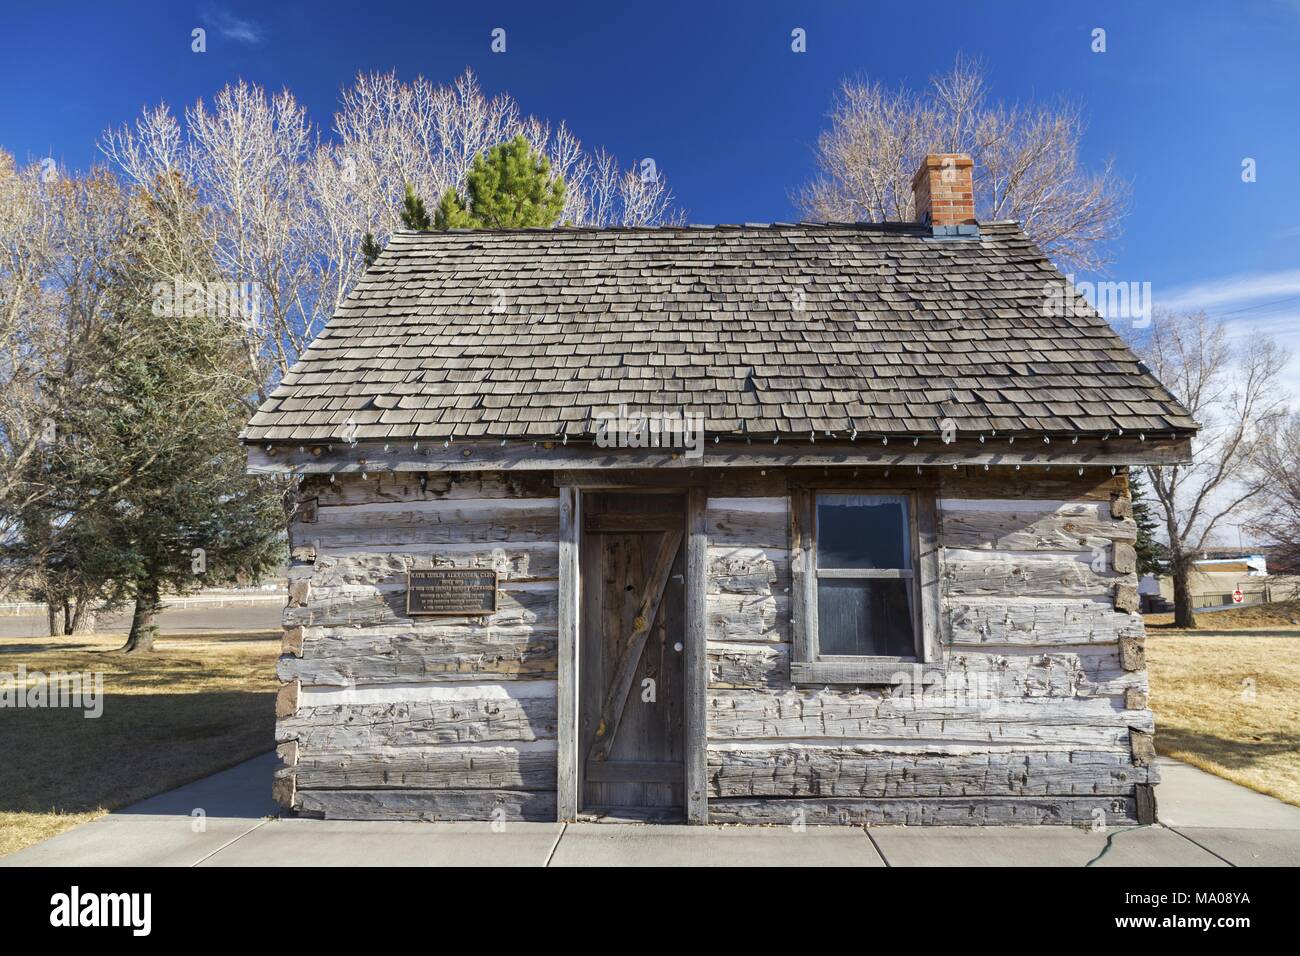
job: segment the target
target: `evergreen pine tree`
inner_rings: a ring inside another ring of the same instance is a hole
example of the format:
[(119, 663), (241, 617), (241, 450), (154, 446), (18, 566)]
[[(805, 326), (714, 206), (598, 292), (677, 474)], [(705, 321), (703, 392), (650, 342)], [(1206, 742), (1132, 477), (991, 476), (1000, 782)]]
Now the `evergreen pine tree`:
[(522, 135), (494, 147), (475, 159), (466, 181), (466, 198), (464, 202), (454, 190), (448, 190), (440, 199), (434, 222), (436, 229), (463, 228), (510, 228), (551, 227), (556, 224), (564, 208), (566, 187), (562, 177), (550, 175), (550, 164), (546, 157), (534, 150)]
[(1137, 573), (1140, 577), (1149, 573), (1159, 575), (1168, 571), (1168, 547), (1155, 538), (1155, 533), (1158, 523), (1146, 498), (1146, 492), (1140, 471), (1133, 471), (1130, 475), (1130, 490), (1133, 514), (1137, 529), (1137, 535), (1135, 547), (1137, 558)]
[(412, 184), (407, 183), (405, 187), (405, 194), (401, 217), (404, 227), (411, 230), (422, 231), (429, 231), (433, 226), (423, 201), (417, 194)]
[(367, 269), (372, 266), (382, 251), (382, 248), (377, 241), (373, 233), (367, 232), (363, 238), (361, 246), (361, 252)]
[[(237, 436), (248, 415), (249, 397), (255, 393), (254, 371), (248, 367), (240, 318), (213, 304), (212, 288), (228, 291), (211, 260), (199, 208), (190, 190), (141, 191), (135, 202), (136, 251), (122, 280), (126, 293), (106, 333), (107, 367), (83, 402), (74, 426), (84, 439), (86, 479), (113, 497), (102, 511), (102, 558), (121, 570), (121, 586), (135, 607), (125, 651), (151, 651), (155, 632), (153, 619), (164, 594), (255, 578), (279, 563), (284, 554), (282, 490), (273, 479), (245, 474), (245, 455)], [(178, 302), (159, 297), (174, 287), (194, 293)], [(170, 198), (179, 194), (186, 196), (183, 209)], [(159, 270), (173, 270), (170, 282)]]

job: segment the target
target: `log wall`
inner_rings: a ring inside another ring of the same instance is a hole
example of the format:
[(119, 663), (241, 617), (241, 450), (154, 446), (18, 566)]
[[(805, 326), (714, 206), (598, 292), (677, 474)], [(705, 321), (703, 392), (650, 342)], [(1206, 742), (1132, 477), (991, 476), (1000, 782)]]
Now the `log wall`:
[(788, 498), (776, 487), (709, 499), (708, 663), (708, 743), (711, 822), (964, 824), (1015, 823), (1122, 824), (1145, 819), (1156, 772), (1147, 752), (1153, 730), (1141, 651), (1142, 621), (1129, 604), (1136, 591), (1134, 526), (1125, 476), (1098, 469), (1087, 475), (1045, 475), (1040, 479), (963, 469), (940, 478), (938, 514), (942, 591), (943, 680), (900, 687), (795, 686), (790, 682), (790, 556)]
[[(363, 819), (555, 820), (557, 751), (556, 685), (559, 503), (550, 479), (510, 479), (492, 475), (430, 476), (422, 489), (415, 474), (304, 480), (293, 540), (289, 606), (285, 612), (285, 650), (277, 669), (283, 683), (276, 730), (282, 764), (276, 778), (276, 795), (283, 804), (306, 814)], [(406, 571), (413, 567), (492, 567), (500, 572), (497, 612), (487, 617), (408, 617), (405, 608)]]
[[(1141, 618), (1136, 614), (1135, 533), (1125, 476), (1102, 469), (1041, 476), (960, 469), (939, 478), (937, 531), (941, 550), (943, 680), (910, 687), (799, 687), (791, 683), (790, 524), (786, 478), (773, 474), (711, 481), (706, 512), (707, 751), (708, 815), (714, 823), (1130, 823), (1151, 818), (1154, 782)], [(282, 765), (274, 787), (281, 802), (301, 813), (352, 818), (551, 820), (556, 819), (559, 501), (552, 476), (431, 475), (422, 489), (415, 474), (307, 478), (294, 531), (277, 730)], [(501, 571), (497, 613), (479, 618), (407, 617), (403, 600), (408, 567), (492, 567)]]

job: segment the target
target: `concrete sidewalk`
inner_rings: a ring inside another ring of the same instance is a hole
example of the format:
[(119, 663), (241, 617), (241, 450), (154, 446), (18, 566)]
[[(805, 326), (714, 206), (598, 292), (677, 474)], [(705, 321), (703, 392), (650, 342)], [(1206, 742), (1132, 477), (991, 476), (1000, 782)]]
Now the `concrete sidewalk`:
[(800, 833), (784, 827), (704, 827), (591, 824), (508, 824), (498, 833), (485, 823), (353, 822), (274, 818), (278, 808), (269, 800), (269, 780), (276, 760), (269, 754), (190, 785), (150, 799), (1, 859), (0, 866), (45, 865), (162, 865), (197, 866), (334, 865), (452, 866), (465, 865), (567, 866), (742, 865), (887, 866), (1205, 866), (1300, 865), (1300, 810), (1177, 762), (1161, 759), (1164, 782), (1157, 789), (1162, 826), (1115, 829), (1102, 833), (1067, 827), (871, 827), (811, 827)]

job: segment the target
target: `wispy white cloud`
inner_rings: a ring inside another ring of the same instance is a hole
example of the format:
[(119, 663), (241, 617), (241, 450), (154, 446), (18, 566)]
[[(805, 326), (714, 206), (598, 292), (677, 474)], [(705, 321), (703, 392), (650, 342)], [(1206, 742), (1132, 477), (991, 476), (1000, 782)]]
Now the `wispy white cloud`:
[(1290, 352), (1290, 359), (1283, 371), (1280, 384), (1288, 394), (1295, 408), (1300, 401), (1300, 269), (1269, 272), (1240, 273), (1154, 293), (1156, 307), (1171, 311), (1203, 311), (1213, 318), (1221, 318), (1232, 341), (1245, 345), (1262, 336), (1268, 336)]
[(1157, 289), (1156, 302), (1159, 307), (1172, 311), (1202, 310), (1211, 314), (1233, 313), (1248, 309), (1261, 312), (1269, 311), (1270, 303), (1285, 304), (1278, 300), (1300, 300), (1300, 268), (1272, 272), (1236, 274), (1163, 292)]
[(241, 18), (222, 8), (209, 8), (203, 12), (202, 16), (207, 25), (224, 38), (249, 45), (259, 45), (265, 38), (265, 30), (261, 25), (250, 19)]

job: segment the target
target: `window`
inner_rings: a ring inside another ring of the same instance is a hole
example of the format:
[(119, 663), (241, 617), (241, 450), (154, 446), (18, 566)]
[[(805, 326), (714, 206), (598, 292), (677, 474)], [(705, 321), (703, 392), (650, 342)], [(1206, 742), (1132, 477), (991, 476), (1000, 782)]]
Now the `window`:
[(938, 579), (934, 527), (934, 497), (932, 491), (870, 493), (828, 488), (808, 488), (793, 491), (794, 533), (792, 607), (795, 627), (791, 674), (795, 683), (887, 683), (912, 664), (938, 661)]

